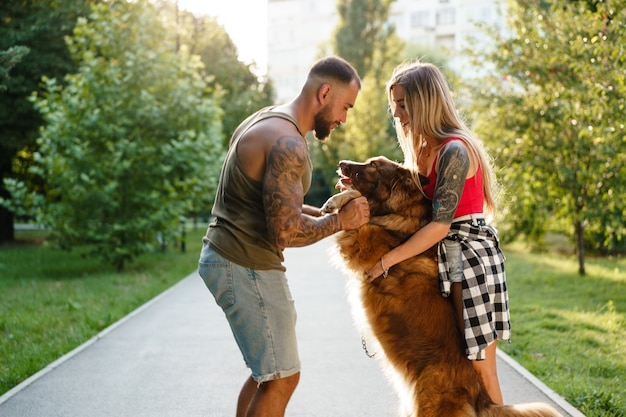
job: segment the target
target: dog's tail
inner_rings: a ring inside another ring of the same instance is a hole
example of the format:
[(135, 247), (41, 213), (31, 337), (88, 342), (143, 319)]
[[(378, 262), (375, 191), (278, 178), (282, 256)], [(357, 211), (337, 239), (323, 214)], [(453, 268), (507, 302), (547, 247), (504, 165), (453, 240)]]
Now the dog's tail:
[(558, 411), (549, 405), (544, 403), (537, 402), (535, 403), (531, 403), (512, 405), (494, 405), (483, 410), (478, 415), (478, 417), (563, 417)]

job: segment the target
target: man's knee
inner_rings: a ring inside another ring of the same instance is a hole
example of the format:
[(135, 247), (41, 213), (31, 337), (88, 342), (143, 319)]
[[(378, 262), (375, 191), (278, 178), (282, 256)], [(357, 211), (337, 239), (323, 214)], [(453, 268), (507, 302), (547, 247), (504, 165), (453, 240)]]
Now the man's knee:
[(300, 376), (300, 372), (285, 378), (278, 379), (277, 381), (281, 381), (282, 386), (283, 386), (292, 391), (296, 388), (299, 382)]
[(261, 384), (260, 389), (270, 390), (287, 393), (292, 393), (296, 388), (298, 384), (300, 377), (300, 372), (295, 374), (288, 377), (272, 380)]

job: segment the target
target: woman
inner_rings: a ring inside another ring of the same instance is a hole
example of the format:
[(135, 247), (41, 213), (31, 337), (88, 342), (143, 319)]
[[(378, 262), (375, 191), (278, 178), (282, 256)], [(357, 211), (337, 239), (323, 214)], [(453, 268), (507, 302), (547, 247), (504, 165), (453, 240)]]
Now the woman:
[(451, 296), (458, 318), (458, 325), (466, 340), (466, 353), (485, 385), (495, 404), (503, 404), (496, 368), (496, 345), (498, 339), (508, 341), (510, 332), (508, 302), (504, 269), (504, 257), (500, 250), (496, 229), (486, 224), (484, 213), (493, 215), (495, 211), (493, 169), (481, 143), (464, 123), (455, 108), (447, 82), (438, 68), (429, 63), (410, 62), (398, 65), (387, 85), (387, 96), (394, 117), (398, 140), (405, 156), (405, 164), (419, 173), (424, 194), (432, 201), (433, 214), (431, 221), (402, 244), (385, 254), (380, 261), (366, 272), (370, 283), (396, 264), (421, 253), (438, 243), (439, 252), (439, 276), (442, 295)]

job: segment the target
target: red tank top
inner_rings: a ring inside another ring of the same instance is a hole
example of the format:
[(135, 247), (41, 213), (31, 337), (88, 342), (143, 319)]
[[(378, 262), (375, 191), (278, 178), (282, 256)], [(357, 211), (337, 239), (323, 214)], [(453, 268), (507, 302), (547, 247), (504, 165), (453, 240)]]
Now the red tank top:
[[(454, 216), (455, 218), (470, 214), (483, 213), (484, 200), (483, 181), (481, 166), (479, 164), (477, 171), (473, 177), (466, 179), (460, 201)], [(438, 154), (433, 163), (432, 168), (428, 177), (429, 183), (422, 187), (425, 194), (429, 199), (433, 200), (437, 179), (437, 163), (439, 156)], [(450, 137), (442, 143), (444, 145), (453, 140), (463, 140), (456, 137)]]

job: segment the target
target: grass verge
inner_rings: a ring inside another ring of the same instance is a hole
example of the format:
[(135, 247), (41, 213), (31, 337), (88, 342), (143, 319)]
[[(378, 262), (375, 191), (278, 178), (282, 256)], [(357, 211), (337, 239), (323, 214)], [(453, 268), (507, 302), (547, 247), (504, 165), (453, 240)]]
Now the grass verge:
[(577, 275), (578, 266), (576, 258), (544, 254), (532, 254), (519, 247), (513, 246), (505, 248), (512, 328), (512, 343), (508, 345), (501, 343), (499, 347), (588, 417), (626, 417), (626, 287), (626, 259), (610, 260), (586, 259), (587, 276)]
[(17, 236), (19, 244), (8, 247), (0, 247), (0, 395), (4, 393), (61, 356), (88, 340), (110, 325), (184, 278), (196, 269), (204, 230), (199, 229), (187, 233), (187, 249), (184, 254), (179, 248), (171, 248), (167, 253), (155, 253), (142, 256), (122, 273), (117, 273), (114, 267), (103, 265), (99, 260), (83, 256), (81, 251), (65, 252), (43, 245), (31, 244), (42, 239), (42, 231), (20, 232)]

